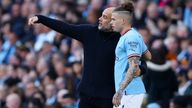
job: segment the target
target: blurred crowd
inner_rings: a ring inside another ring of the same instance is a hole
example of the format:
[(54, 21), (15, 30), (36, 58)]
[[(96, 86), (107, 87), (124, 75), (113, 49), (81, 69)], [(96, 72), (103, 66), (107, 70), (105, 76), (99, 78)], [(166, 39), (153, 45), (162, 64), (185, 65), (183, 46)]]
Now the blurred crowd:
[[(46, 16), (73, 24), (98, 24), (98, 18), (101, 16), (103, 9), (113, 6), (117, 7), (120, 3), (127, 0), (0, 0), (0, 108), (77, 108), (78, 102), (78, 93), (77, 88), (82, 76), (83, 50), (81, 43), (62, 34), (56, 32), (40, 24), (33, 26), (28, 26), (27, 24), (28, 18), (37, 14), (45, 15)], [(192, 34), (192, 0), (135, 0), (135, 9), (133, 25), (143, 36), (144, 40), (151, 52), (153, 57), (152, 60), (147, 62), (149, 70), (143, 77), (147, 93), (146, 99), (142, 107), (155, 108), (165, 108), (169, 106), (171, 108), (191, 108), (192, 102)]]

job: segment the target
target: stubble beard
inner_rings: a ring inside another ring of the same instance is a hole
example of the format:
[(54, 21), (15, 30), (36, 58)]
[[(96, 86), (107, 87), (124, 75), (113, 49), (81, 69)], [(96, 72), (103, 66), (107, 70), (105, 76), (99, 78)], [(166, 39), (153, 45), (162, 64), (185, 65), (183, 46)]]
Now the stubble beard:
[(98, 29), (105, 32), (112, 32), (113, 31), (111, 26), (106, 27), (106, 28), (99, 26), (98, 25)]

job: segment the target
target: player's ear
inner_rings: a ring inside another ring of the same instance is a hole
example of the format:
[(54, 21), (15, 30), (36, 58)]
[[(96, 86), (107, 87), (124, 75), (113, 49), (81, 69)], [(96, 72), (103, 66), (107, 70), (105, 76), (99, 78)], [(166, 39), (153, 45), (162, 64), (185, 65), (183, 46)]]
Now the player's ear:
[(126, 21), (123, 17), (122, 19), (122, 23), (123, 25), (127, 22)]

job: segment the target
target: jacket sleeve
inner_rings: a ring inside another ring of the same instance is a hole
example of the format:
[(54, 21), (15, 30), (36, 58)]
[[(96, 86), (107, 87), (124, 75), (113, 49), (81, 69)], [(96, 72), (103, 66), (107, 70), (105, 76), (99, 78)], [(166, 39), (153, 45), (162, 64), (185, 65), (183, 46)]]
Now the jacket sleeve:
[(66, 23), (61, 21), (49, 18), (45, 16), (39, 15), (35, 15), (38, 17), (38, 21), (35, 23), (40, 23), (58, 32), (68, 36), (72, 38), (76, 39), (82, 42), (83, 42), (84, 39), (87, 34), (88, 30), (89, 32), (90, 30), (93, 26), (88, 24), (75, 25)]
[(145, 74), (146, 72), (147, 74), (147, 70), (148, 71), (146, 62), (143, 60), (141, 60), (141, 65), (139, 67), (141, 71), (141, 75)]

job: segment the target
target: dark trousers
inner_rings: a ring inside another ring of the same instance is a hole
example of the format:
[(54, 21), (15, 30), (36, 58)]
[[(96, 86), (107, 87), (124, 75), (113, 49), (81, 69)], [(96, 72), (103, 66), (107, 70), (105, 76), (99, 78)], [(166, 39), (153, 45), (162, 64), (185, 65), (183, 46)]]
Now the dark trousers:
[(88, 96), (84, 94), (80, 94), (80, 97), (79, 108), (113, 108), (112, 102), (112, 98), (110, 99), (100, 98), (96, 97)]

